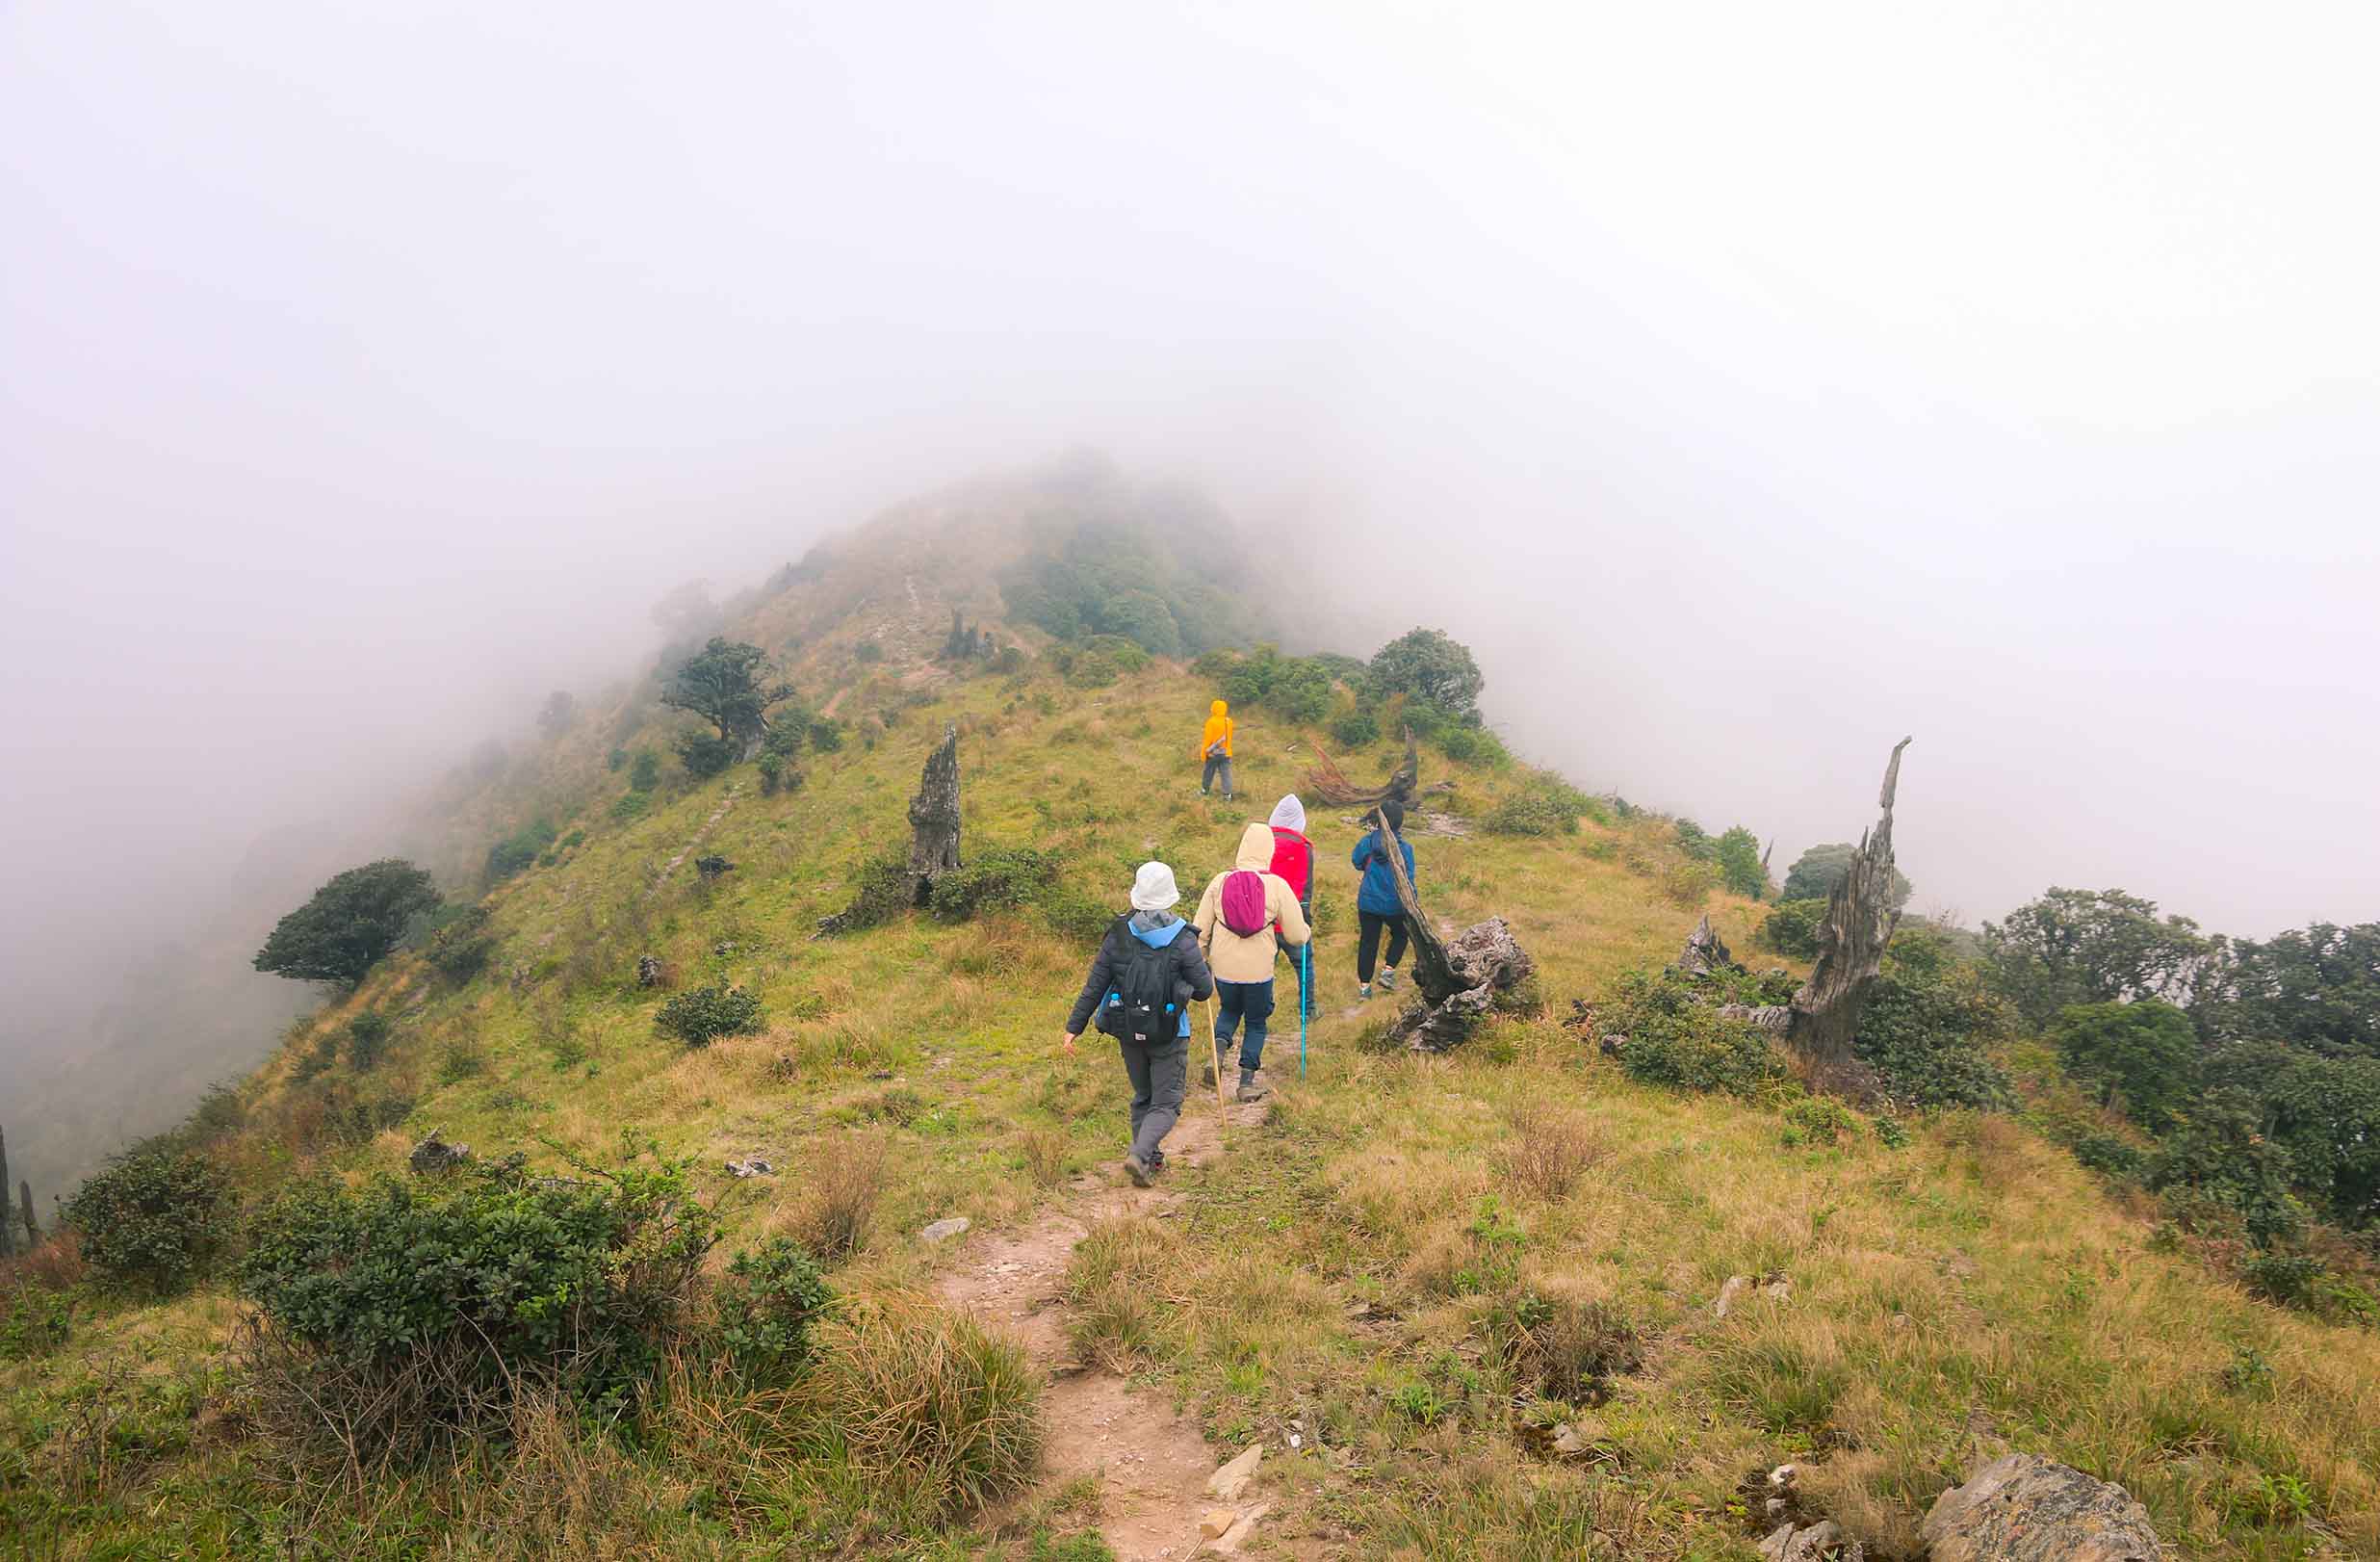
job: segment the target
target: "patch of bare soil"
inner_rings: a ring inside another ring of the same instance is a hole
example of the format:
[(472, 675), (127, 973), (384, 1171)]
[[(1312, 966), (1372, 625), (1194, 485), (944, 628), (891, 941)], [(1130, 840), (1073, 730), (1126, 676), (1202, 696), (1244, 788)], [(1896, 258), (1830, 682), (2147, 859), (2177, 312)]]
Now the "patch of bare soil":
[[(1133, 1213), (1161, 1216), (1178, 1210), (1182, 1200), (1164, 1184), (1223, 1153), (1218, 1103), (1193, 1080), (1183, 1119), (1166, 1142), (1167, 1167), (1155, 1189), (1135, 1188), (1111, 1165), (1074, 1182), (1058, 1204), (1025, 1228), (985, 1241), (937, 1286), (945, 1303), (966, 1308), (1013, 1337), (1051, 1378), (1043, 1399), (1047, 1429), (1045, 1478), (1053, 1487), (1089, 1475), (1099, 1482), (1101, 1535), (1123, 1562), (1177, 1562), (1198, 1554), (1221, 1554), (1201, 1529), (1202, 1520), (1225, 1505), (1207, 1495), (1207, 1482), (1224, 1460), (1240, 1450), (1210, 1448), (1194, 1419), (1177, 1412), (1167, 1397), (1078, 1359), (1068, 1337), (1065, 1274), (1072, 1254), (1094, 1221)], [(1261, 1125), (1270, 1108), (1261, 1102), (1227, 1108), (1233, 1128)], [(1233, 1512), (1253, 1512), (1255, 1499), (1243, 1495)]]

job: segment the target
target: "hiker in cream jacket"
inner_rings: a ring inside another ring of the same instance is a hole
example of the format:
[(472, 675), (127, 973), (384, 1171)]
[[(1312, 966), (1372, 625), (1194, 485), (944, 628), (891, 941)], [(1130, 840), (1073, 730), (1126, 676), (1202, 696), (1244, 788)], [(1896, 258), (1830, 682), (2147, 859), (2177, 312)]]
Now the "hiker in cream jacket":
[[(1274, 1008), (1274, 976), (1278, 946), (1302, 947), (1311, 934), (1296, 893), (1284, 879), (1269, 871), (1275, 848), (1274, 831), (1264, 822), (1249, 823), (1240, 841), (1234, 869), (1217, 875), (1206, 887), (1193, 919), (1216, 983), (1215, 1069), (1222, 1070), (1233, 1032), (1246, 1021), (1245, 1039), (1240, 1050), (1239, 1100), (1253, 1102), (1266, 1093), (1257, 1079), (1268, 1023)], [(1235, 872), (1252, 872), (1261, 880), (1266, 920), (1254, 933), (1243, 935), (1226, 924), (1223, 913), (1225, 886)]]

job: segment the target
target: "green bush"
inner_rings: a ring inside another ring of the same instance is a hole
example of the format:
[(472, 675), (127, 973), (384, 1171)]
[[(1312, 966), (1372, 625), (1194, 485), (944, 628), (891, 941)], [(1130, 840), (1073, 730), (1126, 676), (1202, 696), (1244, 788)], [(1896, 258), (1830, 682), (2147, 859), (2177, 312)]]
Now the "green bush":
[(789, 763), (797, 757), (807, 737), (813, 717), (808, 711), (796, 707), (781, 712), (772, 723), (763, 745), (764, 755), (776, 755)]
[(1789, 1147), (1806, 1144), (1831, 1146), (1857, 1138), (1862, 1127), (1859, 1117), (1835, 1098), (1824, 1096), (1813, 1096), (1793, 1102), (1783, 1111), (1782, 1142)]
[(489, 848), (484, 867), (486, 882), (493, 884), (513, 876), (537, 861), (541, 853), (558, 839), (558, 831), (550, 820), (539, 819), (525, 825), (511, 836)]
[(2307, 1211), (2292, 1190), (2293, 1172), (2288, 1152), (2263, 1135), (2259, 1104), (2249, 1092), (2234, 1088), (2216, 1088), (2198, 1097), (2147, 1160), (2140, 1177), (2145, 1186), (2166, 1195), (2168, 1207), (2187, 1225), (2205, 1225), (2208, 1211), (2238, 1220), (2251, 1241), (2265, 1249), (2300, 1231)]
[(501, 1426), (518, 1393), (558, 1386), (594, 1410), (618, 1413), (648, 1386), (667, 1344), (689, 1329), (704, 1257), (717, 1235), (713, 1212), (688, 1195), (687, 1161), (579, 1168), (582, 1180), (526, 1177), (517, 1157), (430, 1185), (381, 1178), (353, 1189), (332, 1180), (293, 1188), (259, 1216), (239, 1271), (242, 1292), (262, 1312), (254, 1367), (263, 1408), (299, 1434), (336, 1430), (351, 1449), (413, 1456)]
[(929, 905), (936, 918), (946, 923), (964, 922), (990, 910), (1018, 908), (1038, 902), (1056, 884), (1056, 862), (1047, 854), (1030, 848), (1007, 847), (983, 851), (960, 868), (941, 875), (931, 890)]
[(676, 753), (687, 773), (699, 781), (718, 776), (735, 764), (740, 753), (740, 744), (735, 740), (698, 731), (690, 731), (681, 735), (674, 745)]
[(1813, 960), (1819, 952), (1819, 933), (1828, 903), (1823, 898), (1784, 899), (1776, 903), (1762, 923), (1758, 937), (1768, 947), (1788, 956)]
[(447, 980), (459, 985), (472, 980), (483, 971), (495, 953), (496, 940), (486, 930), (492, 913), (484, 904), (456, 908), (437, 921), (422, 945), (424, 959)]
[(818, 753), (831, 753), (840, 750), (843, 744), (844, 726), (841, 721), (833, 717), (820, 716), (811, 722), (808, 732), (808, 740), (812, 748)]
[(621, 747), (612, 747), (607, 757), (607, 770), (613, 772), (619, 771), (627, 765), (629, 758), (628, 750)]
[(661, 1032), (678, 1037), (691, 1047), (703, 1047), (721, 1037), (756, 1033), (764, 1028), (763, 1009), (759, 996), (744, 988), (711, 985), (673, 996), (661, 1005), (656, 1016), (656, 1027)]
[(1721, 1091), (1748, 1098), (1779, 1083), (1787, 1071), (1766, 1035), (1742, 1021), (1723, 1017), (1701, 999), (1693, 981), (1669, 970), (1651, 975), (1640, 970), (1622, 976), (1617, 999), (1603, 1012), (1604, 1027), (1627, 1037), (1621, 1055), (1622, 1068), (1640, 1081), (1696, 1091)]
[(116, 1158), (82, 1185), (63, 1208), (64, 1221), (77, 1233), (83, 1257), (107, 1282), (162, 1296), (176, 1291), (204, 1270), (223, 1242), (227, 1192), (212, 1161), (195, 1152), (166, 1149), (141, 1149)]
[(757, 761), (763, 796), (798, 791), (805, 779), (802, 770), (791, 767), (784, 756), (775, 752), (763, 752)]
[(860, 664), (868, 664), (883, 663), (885, 656), (884, 648), (877, 640), (862, 640), (854, 649), (854, 660)]
[(2109, 1178), (2125, 1181), (2137, 1181), (2147, 1160), (2141, 1150), (2122, 1139), (2108, 1134), (2084, 1133), (2074, 1139), (2069, 1147), (2079, 1163), (2088, 1169)]
[(1331, 731), (1333, 742), (1346, 748), (1361, 748), (1377, 742), (1382, 735), (1378, 716), (1369, 709), (1358, 709), (1341, 714), (1332, 722)]
[(627, 823), (642, 817), (650, 810), (652, 800), (650, 793), (643, 791), (633, 791), (625, 794), (613, 802), (608, 811), (609, 818), (615, 823)]
[(2186, 1013), (2160, 1000), (2148, 999), (2135, 1002), (2108, 1002), (2072, 1005), (2059, 1014), (2051, 1034), (2071, 1076), (2100, 1085), (2104, 1105), (2120, 1099), (2128, 1116), (2152, 1132), (2162, 1132), (2172, 1125), (2175, 1113), (2198, 1093), (2199, 1048), (2196, 1033)]
[(1438, 733), (1437, 745), (1451, 761), (1491, 769), (1505, 769), (1513, 763), (1511, 753), (1494, 732), (1483, 726), (1453, 724)]
[(637, 750), (631, 765), (629, 774), (629, 787), (633, 793), (650, 793), (659, 783), (660, 776), (660, 762), (659, 754), (648, 746)]
[(1897, 1101), (1919, 1106), (2007, 1110), (2015, 1106), (2014, 1085), (1985, 1049), (2011, 1034), (2013, 1018), (2004, 1003), (1986, 990), (1971, 968), (1960, 966), (1927, 972), (1888, 960), (1886, 969), (1870, 987), (1852, 1048), (1856, 1056), (1876, 1070), (1887, 1094)]
[(1483, 826), (1493, 834), (1538, 837), (1578, 833), (1580, 817), (1600, 814), (1595, 801), (1578, 789), (1553, 777), (1540, 777), (1524, 790), (1507, 798), (1487, 816)]
[(20, 1282), (0, 1290), (0, 1362), (22, 1361), (46, 1354), (67, 1343), (72, 1334), (73, 1303), (67, 1294), (37, 1284)]
[(776, 1387), (791, 1380), (810, 1361), (813, 1324), (833, 1294), (812, 1256), (789, 1237), (768, 1238), (759, 1250), (737, 1253), (716, 1294), (720, 1343), (747, 1383)]

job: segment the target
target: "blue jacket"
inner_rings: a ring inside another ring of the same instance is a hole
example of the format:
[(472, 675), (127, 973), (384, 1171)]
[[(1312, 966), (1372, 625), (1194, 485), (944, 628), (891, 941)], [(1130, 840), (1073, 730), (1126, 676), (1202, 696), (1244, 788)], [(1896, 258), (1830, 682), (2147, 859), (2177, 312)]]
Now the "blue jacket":
[[(1376, 828), (1358, 843), (1351, 855), (1352, 865), (1364, 871), (1358, 897), (1358, 910), (1378, 915), (1394, 916), (1402, 913), (1403, 908), (1397, 895), (1392, 868), (1382, 846), (1380, 832)], [(1399, 843), (1408, 878), (1417, 881), (1411, 846), (1400, 838)]]

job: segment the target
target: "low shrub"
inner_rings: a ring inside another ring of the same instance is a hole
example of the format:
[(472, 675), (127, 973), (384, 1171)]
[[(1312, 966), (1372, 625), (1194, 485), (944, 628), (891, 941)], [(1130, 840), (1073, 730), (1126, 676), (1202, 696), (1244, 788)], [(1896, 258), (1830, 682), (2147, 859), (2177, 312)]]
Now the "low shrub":
[(725, 987), (713, 984), (672, 996), (662, 1003), (656, 1015), (656, 1029), (684, 1041), (690, 1047), (703, 1047), (721, 1037), (758, 1033), (764, 1026), (763, 1008), (759, 996), (740, 986)]
[(107, 1283), (160, 1295), (175, 1292), (205, 1270), (226, 1238), (228, 1199), (220, 1174), (211, 1159), (192, 1151), (143, 1148), (117, 1158), (83, 1184), (63, 1207), (64, 1219), (77, 1237), (83, 1260)]
[(644, 791), (633, 791), (623, 794), (610, 805), (608, 817), (615, 823), (631, 822), (649, 812), (652, 801), (651, 794)]
[(1543, 1103), (1530, 1103), (1513, 1112), (1513, 1132), (1499, 1159), (1506, 1177), (1545, 1201), (1556, 1202), (1568, 1197), (1587, 1169), (1608, 1157), (1609, 1147), (1593, 1122), (1572, 1110)]
[(871, 639), (862, 641), (855, 646), (853, 654), (855, 662), (870, 664), (883, 663), (885, 656), (885, 652), (880, 642)]
[(1782, 1143), (1790, 1147), (1804, 1145), (1833, 1146), (1860, 1137), (1862, 1124), (1859, 1117), (1833, 1097), (1814, 1096), (1790, 1103), (1783, 1114)]
[[(840, 1263), (865, 1247), (887, 1184), (886, 1148), (882, 1138), (865, 1132), (849, 1133), (807, 1159), (804, 1190), (787, 1223), (807, 1250), (828, 1263)], [(881, 1115), (905, 1125), (922, 1111), (923, 1100), (906, 1092), (910, 1105), (892, 1101)]]
[[(1494, 732), (1485, 727), (1454, 723), (1444, 728), (1437, 737), (1437, 744), (1449, 759), (1459, 763), (1501, 770), (1513, 765), (1513, 756)], [(1575, 829), (1575, 819), (1569, 828)]]
[(421, 944), (425, 960), (445, 979), (459, 986), (480, 975), (494, 955), (497, 942), (486, 930), (492, 914), (484, 904), (454, 908), (432, 926)]
[(1381, 739), (1381, 727), (1376, 714), (1366, 708), (1341, 714), (1332, 722), (1331, 733), (1333, 741), (1344, 748), (1353, 749), (1369, 746)]
[(1643, 1350), (1640, 1332), (1619, 1309), (1602, 1300), (1527, 1290), (1494, 1315), (1491, 1331), (1516, 1388), (1523, 1386), (1538, 1396), (1574, 1405), (1598, 1405), (1608, 1396), (1610, 1380), (1642, 1366)]
[(1950, 966), (1920, 975), (1920, 967), (1888, 961), (1886, 971), (1872, 984), (1859, 1020), (1853, 1054), (1875, 1070), (1886, 1093), (1898, 1101), (1920, 1106), (2008, 1110), (2016, 1104), (2011, 1079), (1985, 1049), (2012, 1032), (2013, 1015), (2005, 1002), (1987, 991), (1971, 967)]
[(360, 1072), (367, 1072), (375, 1068), (383, 1053), (392, 1028), (386, 1016), (376, 1011), (365, 1010), (350, 1021), (347, 1028), (348, 1052), (351, 1067)]
[(808, 741), (814, 751), (821, 754), (839, 751), (844, 744), (844, 724), (837, 718), (821, 716), (812, 720), (808, 730)]
[(491, 885), (511, 877), (538, 861), (541, 854), (558, 839), (558, 831), (550, 820), (539, 819), (525, 825), (511, 836), (490, 847), (484, 865), (484, 879)]
[(1580, 817), (1601, 812), (1593, 800), (1578, 789), (1550, 776), (1508, 797), (1487, 816), (1483, 825), (1492, 834), (1537, 837), (1578, 833)]
[(71, 1340), (74, 1309), (71, 1297), (65, 1292), (28, 1283), (16, 1283), (0, 1286), (0, 1362), (19, 1361), (44, 1355), (66, 1344)]
[(659, 754), (649, 747), (637, 749), (629, 769), (629, 788), (634, 793), (650, 793), (657, 787), (660, 778), (660, 762)]
[(981, 852), (958, 869), (943, 874), (935, 881), (928, 903), (937, 919), (946, 923), (964, 922), (991, 910), (1019, 908), (1040, 901), (1055, 884), (1057, 864), (1048, 854), (1027, 847), (1002, 847)]
[(1826, 911), (1827, 901), (1822, 898), (1778, 901), (1762, 924), (1757, 936), (1765, 946), (1787, 956), (1813, 960), (1819, 952), (1819, 932)]
[(2075, 1139), (2069, 1147), (2078, 1161), (2087, 1169), (2114, 1179), (2132, 1181), (2139, 1178), (2147, 1161), (2143, 1152), (2122, 1139), (2108, 1134), (2086, 1133)]
[(747, 1384), (778, 1387), (794, 1379), (811, 1359), (813, 1325), (833, 1295), (813, 1258), (789, 1237), (767, 1238), (758, 1250), (738, 1252), (730, 1263), (715, 1297), (720, 1344)]
[(775, 752), (763, 752), (758, 762), (762, 794), (771, 795), (799, 790), (806, 780), (803, 771), (792, 766), (785, 756)]
[(805, 1393), (826, 1419), (840, 1428), (848, 1462), (870, 1485), (939, 1522), (972, 1510), (1030, 1484), (1039, 1469), (1044, 1434), (1039, 1410), (1040, 1373), (1018, 1347), (966, 1315), (945, 1310), (921, 1294), (897, 1291), (849, 1300), (821, 1324), (819, 1364), (805, 1381)]
[(697, 780), (705, 780), (717, 776), (733, 766), (741, 753), (740, 744), (735, 740), (709, 733), (690, 731), (680, 736), (673, 747), (686, 772)]
[(244, 1351), (268, 1425), (298, 1444), (342, 1455), (408, 1460), (499, 1430), (522, 1392), (559, 1388), (592, 1409), (629, 1408), (651, 1380), (667, 1344), (690, 1326), (703, 1260), (717, 1235), (713, 1212), (687, 1194), (687, 1162), (629, 1159), (608, 1169), (579, 1165), (580, 1179), (528, 1177), (516, 1157), (431, 1185), (383, 1177), (355, 1189), (328, 1180), (292, 1189), (260, 1214), (239, 1271), (241, 1290), (260, 1311)]
[(1694, 982), (1669, 970), (1651, 974), (1639, 970), (1622, 976), (1616, 1000), (1603, 1009), (1604, 1025), (1628, 1038), (1620, 1055), (1623, 1069), (1641, 1081), (1697, 1091), (1720, 1091), (1746, 1097), (1759, 1094), (1784, 1079), (1786, 1068), (1765, 1034), (1742, 1021), (1724, 1017), (1700, 1000)]

